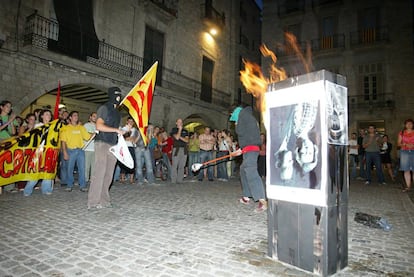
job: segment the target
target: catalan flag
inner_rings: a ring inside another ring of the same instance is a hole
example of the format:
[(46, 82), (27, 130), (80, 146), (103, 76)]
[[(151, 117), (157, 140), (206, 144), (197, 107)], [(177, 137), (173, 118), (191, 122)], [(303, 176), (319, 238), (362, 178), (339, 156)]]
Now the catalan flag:
[(146, 131), (148, 126), (148, 120), (150, 115), (152, 104), (153, 96), (153, 92), (155, 87), (156, 75), (157, 70), (158, 62), (155, 62), (151, 67), (137, 83), (130, 91), (120, 104), (124, 104), (128, 109), (131, 116), (135, 121), (139, 130), (146, 146), (148, 142), (148, 139), (146, 135)]

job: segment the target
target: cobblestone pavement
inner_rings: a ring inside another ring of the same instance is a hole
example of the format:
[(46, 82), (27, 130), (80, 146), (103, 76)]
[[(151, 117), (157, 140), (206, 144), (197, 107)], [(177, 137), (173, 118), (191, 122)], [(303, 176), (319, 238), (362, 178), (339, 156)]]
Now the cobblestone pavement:
[[(62, 188), (56, 187), (52, 195), (43, 197), (38, 190), (30, 197), (24, 197), (20, 194), (4, 193), (0, 196), (0, 276), (184, 276), (313, 276), (307, 273), (280, 263), (267, 257), (267, 213), (254, 213), (255, 205), (242, 205), (237, 202), (241, 192), (238, 180), (233, 179), (229, 182), (189, 182), (173, 185), (166, 183), (156, 186), (141, 186), (116, 183), (110, 191), (115, 207), (91, 211), (86, 210), (87, 194), (79, 191), (67, 192)], [(351, 184), (348, 215), (349, 265), (334, 276), (414, 276), (414, 204), (394, 185), (380, 186), (376, 185), (368, 186), (356, 182)], [(370, 228), (357, 223), (352, 219), (357, 211), (385, 217), (394, 226), (391, 232)]]

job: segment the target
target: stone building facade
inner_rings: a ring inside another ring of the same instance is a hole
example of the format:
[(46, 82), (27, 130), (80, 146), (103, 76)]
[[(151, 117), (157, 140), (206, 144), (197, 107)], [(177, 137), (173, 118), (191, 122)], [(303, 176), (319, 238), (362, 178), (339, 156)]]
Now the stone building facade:
[[(0, 82), (1, 98), (11, 100), (16, 112), (23, 114), (39, 107), (53, 107), (59, 80), (61, 84), (61, 96), (69, 110), (79, 110), (83, 121), (87, 120), (87, 115), (106, 100), (106, 89), (111, 86), (119, 86), (125, 94), (130, 90), (155, 60), (159, 63), (150, 122), (169, 129), (175, 125), (176, 118), (183, 118), (188, 127), (192, 129), (206, 125), (216, 128), (227, 128), (230, 109), (233, 105), (253, 101), (244, 92), (239, 80), (240, 61), (242, 56), (255, 60), (261, 60), (258, 48), (260, 41), (260, 11), (253, 0), (231, 1), (161, 0), (79, 1), (62, 1), (44, 0), (22, 1), (7, 0), (2, 3), (0, 27), (0, 59), (1, 75)], [(245, 20), (251, 22), (244, 29), (240, 26)]]
[[(387, 133), (395, 146), (398, 132), (403, 128), (403, 123), (405, 119), (414, 117), (413, 102), (414, 73), (413, 38), (413, 1), (407, 0), (364, 1), (342, 0), (299, 0), (295, 1), (287, 0), (263, 0), (263, 42), (279, 56), (279, 66), (285, 68), (289, 75), (292, 76), (305, 73), (302, 66), (297, 57), (284, 47), (284, 31), (288, 30), (296, 36), (300, 49), (305, 52), (307, 47), (312, 51), (313, 71), (324, 69), (345, 76), (347, 80), (348, 95), (349, 132), (356, 132), (360, 128), (364, 128), (371, 124), (375, 124), (378, 131)], [(262, 62), (264, 67), (270, 62), (264, 58)]]

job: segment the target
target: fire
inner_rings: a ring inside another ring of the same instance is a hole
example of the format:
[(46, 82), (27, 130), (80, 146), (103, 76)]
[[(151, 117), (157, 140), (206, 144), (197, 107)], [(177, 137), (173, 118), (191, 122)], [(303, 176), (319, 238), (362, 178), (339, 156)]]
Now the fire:
[[(269, 70), (269, 79), (264, 76), (260, 66), (247, 60), (243, 60), (246, 69), (240, 71), (240, 79), (247, 92), (253, 95), (256, 99), (257, 109), (264, 114), (265, 108), (265, 100), (264, 96), (270, 83), (278, 82), (287, 79), (287, 74), (285, 69), (276, 66), (277, 61), (277, 57), (274, 52), (273, 52), (264, 45), (259, 48), (264, 57), (270, 57), (272, 61)], [(290, 33), (286, 32), (285, 35), (286, 47), (286, 51), (292, 51), (299, 58), (304, 67), (306, 72), (310, 72), (311, 66), (311, 58), (310, 47), (307, 47), (306, 58), (300, 48), (294, 35)]]

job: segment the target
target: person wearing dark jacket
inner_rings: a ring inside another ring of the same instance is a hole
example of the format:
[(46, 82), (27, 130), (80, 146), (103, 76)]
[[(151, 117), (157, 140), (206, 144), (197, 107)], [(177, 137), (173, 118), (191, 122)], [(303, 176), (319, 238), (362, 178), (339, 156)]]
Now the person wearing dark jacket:
[(97, 115), (96, 128), (99, 132), (95, 138), (95, 168), (99, 168), (101, 170), (95, 170), (92, 178), (88, 195), (88, 209), (96, 208), (99, 209), (108, 207), (112, 207), (109, 194), (109, 188), (111, 184), (116, 163), (117, 160), (113, 154), (109, 151), (110, 147), (117, 144), (118, 134), (122, 135), (126, 132), (120, 129), (121, 117), (120, 113), (117, 109), (122, 99), (121, 90), (117, 87), (110, 87), (108, 90), (108, 102), (98, 108)]
[(243, 204), (249, 204), (251, 198), (259, 203), (256, 211), (261, 212), (267, 210), (267, 202), (265, 198), (265, 192), (261, 177), (259, 175), (257, 167), (257, 163), (261, 142), (259, 125), (255, 117), (254, 118), (252, 107), (248, 106), (244, 108), (240, 107), (235, 108), (229, 120), (235, 122), (236, 126), (236, 131), (238, 138), (240, 148), (235, 154), (243, 155), (243, 161), (240, 167), (240, 174), (243, 196), (239, 201)]

